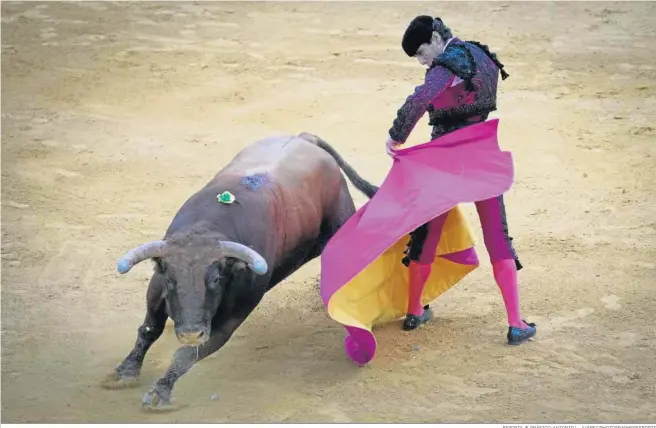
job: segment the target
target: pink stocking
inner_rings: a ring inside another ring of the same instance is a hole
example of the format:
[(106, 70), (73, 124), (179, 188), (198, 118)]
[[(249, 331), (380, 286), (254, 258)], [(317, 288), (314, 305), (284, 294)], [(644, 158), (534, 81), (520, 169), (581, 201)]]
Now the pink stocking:
[(408, 313), (412, 315), (419, 316), (423, 315), (424, 311), (421, 299), (424, 287), (431, 272), (431, 264), (419, 264), (413, 261), (409, 266), (409, 274), (410, 278), (409, 283), (409, 296)]
[(500, 289), (506, 309), (508, 317), (508, 322), (510, 326), (520, 328), (527, 328), (527, 325), (522, 321), (519, 308), (519, 299), (517, 273), (515, 261), (510, 259), (493, 262), (493, 270), (495, 279)]

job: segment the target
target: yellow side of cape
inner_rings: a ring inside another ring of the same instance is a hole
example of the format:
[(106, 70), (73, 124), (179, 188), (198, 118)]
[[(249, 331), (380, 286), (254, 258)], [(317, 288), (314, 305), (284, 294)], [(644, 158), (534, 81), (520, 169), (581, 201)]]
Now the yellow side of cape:
[[(385, 252), (333, 295), (328, 305), (328, 312), (331, 317), (342, 324), (371, 330), (373, 326), (393, 321), (405, 316), (407, 312), (409, 285), (409, 270), (401, 262), (411, 236), (405, 235)], [(426, 304), (432, 301), (452, 287), (479, 266), (455, 263), (437, 256), (466, 250), (474, 246), (474, 241), (468, 224), (460, 208), (456, 207), (449, 211), (438, 246), (436, 258), (432, 266), (432, 270), (424, 289), (421, 303)]]

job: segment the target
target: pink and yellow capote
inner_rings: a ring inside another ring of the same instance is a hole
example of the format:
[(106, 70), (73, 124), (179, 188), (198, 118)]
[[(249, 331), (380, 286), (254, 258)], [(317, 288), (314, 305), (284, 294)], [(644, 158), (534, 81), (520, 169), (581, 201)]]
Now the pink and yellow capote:
[(347, 334), (344, 344), (347, 355), (356, 364), (365, 365), (374, 358), (377, 344), (372, 327), (404, 318), (408, 307), (408, 268), (401, 263), (411, 232), (421, 225), (448, 211), (430, 276), (422, 293), (422, 303), (427, 304), (448, 290), (479, 266), (471, 230), (458, 204), (484, 200), (501, 195), (511, 188), (514, 175), (513, 160), (510, 152), (500, 150), (497, 138), (499, 119), (493, 119), (451, 132), (427, 143), (396, 151), (392, 167), (376, 195), (356, 212), (328, 243), (321, 257), (320, 294), (330, 317), (345, 327)]

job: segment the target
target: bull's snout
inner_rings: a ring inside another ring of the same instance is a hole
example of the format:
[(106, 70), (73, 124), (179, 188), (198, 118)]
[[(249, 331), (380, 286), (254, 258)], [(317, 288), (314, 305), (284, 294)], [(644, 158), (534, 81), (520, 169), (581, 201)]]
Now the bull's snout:
[(179, 342), (185, 345), (200, 345), (206, 342), (209, 338), (209, 329), (203, 326), (185, 326), (181, 327), (175, 327), (176, 335)]

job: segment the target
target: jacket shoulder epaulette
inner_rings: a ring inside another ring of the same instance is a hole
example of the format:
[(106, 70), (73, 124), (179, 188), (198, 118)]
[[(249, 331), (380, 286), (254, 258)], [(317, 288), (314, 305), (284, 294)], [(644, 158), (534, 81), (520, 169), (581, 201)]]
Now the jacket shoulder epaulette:
[(460, 78), (466, 81), (474, 77), (476, 73), (476, 63), (472, 55), (465, 45), (453, 45), (447, 47), (444, 52), (438, 55), (431, 66), (431, 68), (438, 66), (444, 67)]

